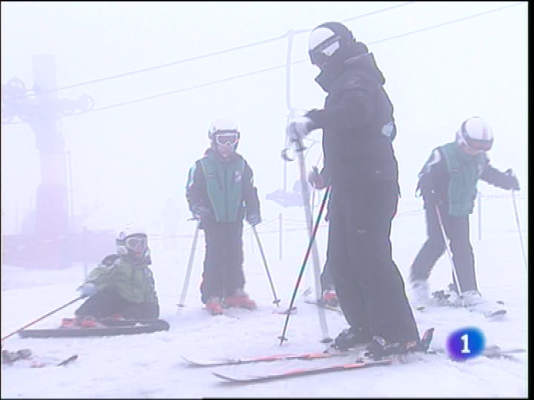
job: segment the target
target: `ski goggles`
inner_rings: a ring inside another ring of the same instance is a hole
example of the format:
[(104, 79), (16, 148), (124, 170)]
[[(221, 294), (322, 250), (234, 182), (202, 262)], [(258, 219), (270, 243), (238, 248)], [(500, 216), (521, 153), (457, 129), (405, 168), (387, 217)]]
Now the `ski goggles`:
[(338, 35), (334, 35), (326, 40), (325, 41), (308, 52), (310, 59), (311, 63), (321, 68), (328, 60), (340, 47), (340, 39)]
[(144, 251), (147, 247), (148, 242), (147, 237), (143, 236), (131, 236), (125, 239), (125, 247), (133, 251), (139, 252)]
[(472, 150), (478, 152), (484, 152), (490, 150), (492, 146), (493, 142), (493, 140), (490, 141), (486, 140), (479, 140), (468, 138), (464, 138), (465, 140), (466, 145)]
[(462, 144), (467, 148), (470, 153), (475, 154), (488, 151), (492, 148), (493, 143), (493, 139), (489, 140), (474, 139), (469, 137), (465, 131), (463, 125), (459, 137), (460, 144)]
[(215, 140), (216, 144), (223, 146), (234, 146), (237, 144), (239, 137), (237, 133), (227, 133), (223, 134), (220, 134), (215, 136)]

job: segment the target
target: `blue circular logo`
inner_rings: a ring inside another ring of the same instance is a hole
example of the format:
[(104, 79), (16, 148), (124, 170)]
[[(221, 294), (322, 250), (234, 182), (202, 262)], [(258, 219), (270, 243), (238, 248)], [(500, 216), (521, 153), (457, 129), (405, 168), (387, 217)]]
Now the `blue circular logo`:
[(452, 359), (456, 361), (463, 361), (480, 355), (484, 351), (486, 342), (484, 334), (479, 328), (473, 327), (465, 327), (467, 328), (462, 328), (455, 331), (450, 334), (447, 340), (447, 352)]

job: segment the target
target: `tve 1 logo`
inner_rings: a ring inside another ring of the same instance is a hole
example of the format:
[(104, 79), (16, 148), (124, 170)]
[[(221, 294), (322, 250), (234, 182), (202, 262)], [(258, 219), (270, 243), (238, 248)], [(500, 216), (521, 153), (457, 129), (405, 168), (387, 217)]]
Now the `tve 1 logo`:
[(462, 328), (455, 331), (450, 334), (447, 340), (447, 351), (451, 358), (456, 361), (463, 361), (481, 355), (485, 348), (486, 341), (483, 332), (479, 329), (475, 327), (465, 327), (467, 328)]

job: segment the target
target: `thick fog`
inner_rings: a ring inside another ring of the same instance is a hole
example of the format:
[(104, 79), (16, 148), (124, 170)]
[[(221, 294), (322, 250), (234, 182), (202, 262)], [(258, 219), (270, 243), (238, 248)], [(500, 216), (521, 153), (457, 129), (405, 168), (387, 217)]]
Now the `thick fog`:
[[(285, 144), (285, 125), (290, 109), (321, 108), (326, 93), (313, 81), (319, 71), (307, 59), (308, 32), (323, 21), (342, 21), (352, 30), (357, 40), (367, 43), (386, 79), (385, 87), (394, 105), (398, 134), (394, 144), (399, 164), (403, 200), (413, 201), (417, 174), (433, 148), (451, 141), (462, 120), (479, 114), (492, 125), (496, 139), (489, 156), (494, 166), (501, 170), (514, 168), (522, 187), (521, 195), (527, 196), (528, 97), (527, 2), (103, 2), (1, 2), (1, 67), (2, 86), (16, 76), (29, 90), (34, 86), (33, 56), (43, 54), (54, 55), (59, 99), (76, 99), (85, 94), (94, 99), (94, 109), (65, 116), (60, 122), (67, 156), (69, 207), (72, 216), (83, 215), (77, 227), (119, 229), (125, 222), (139, 222), (156, 231), (160, 229), (167, 204), (174, 203), (180, 220), (190, 218), (184, 193), (188, 169), (209, 145), (207, 131), (212, 120), (221, 117), (234, 119), (242, 134), (238, 150), (252, 166), (265, 220), (275, 217), (282, 208), (265, 197), (278, 189), (291, 190), (300, 172), (296, 161), (285, 164), (279, 155)], [(39, 154), (31, 127), (15, 117), (5, 122), (3, 107), (1, 152), (2, 234), (19, 234), (35, 207), (36, 188), (41, 181)], [(306, 159), (308, 168), (322, 165), (321, 130), (311, 134)], [(493, 188), (487, 185), (478, 187), (489, 194)]]

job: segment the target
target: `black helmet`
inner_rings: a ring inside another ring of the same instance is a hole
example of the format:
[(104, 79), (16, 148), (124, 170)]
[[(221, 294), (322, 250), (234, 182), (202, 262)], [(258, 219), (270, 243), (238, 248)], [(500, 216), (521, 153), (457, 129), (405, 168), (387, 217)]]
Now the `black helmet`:
[(339, 49), (355, 41), (355, 39), (351, 31), (344, 25), (338, 22), (326, 22), (314, 28), (310, 34), (308, 41), (308, 50), (310, 58), (312, 64), (317, 65), (320, 69), (330, 57)]

